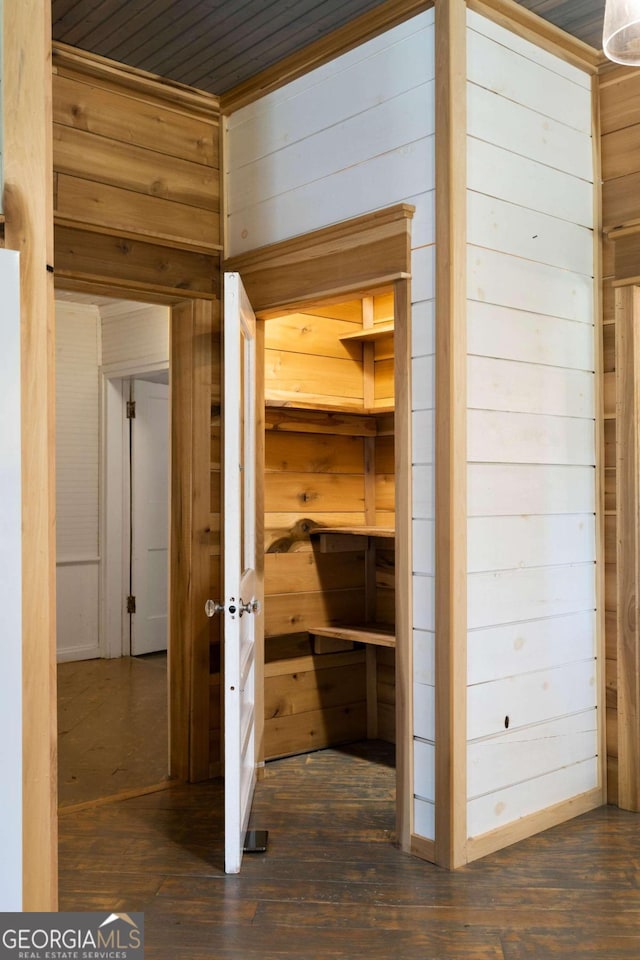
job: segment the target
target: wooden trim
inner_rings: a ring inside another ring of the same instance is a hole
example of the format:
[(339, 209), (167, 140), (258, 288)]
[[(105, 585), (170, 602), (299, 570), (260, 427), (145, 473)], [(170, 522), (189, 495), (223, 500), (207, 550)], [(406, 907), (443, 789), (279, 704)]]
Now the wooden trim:
[(207, 254), (220, 253), (223, 247), (219, 244), (199, 242), (151, 231), (145, 232), (136, 232), (118, 227), (111, 227), (107, 224), (99, 223), (94, 223), (88, 220), (55, 214), (54, 221), (56, 226), (70, 227), (92, 233), (154, 244), (160, 246)]
[(228, 115), (341, 55), (432, 7), (434, 0), (387, 0), (379, 5), (324, 37), (310, 44), (220, 96), (220, 112)]
[(209, 622), (204, 616), (204, 606), (209, 592), (209, 473), (212, 336), (216, 327), (215, 309), (211, 301), (186, 301), (173, 307), (171, 315), (171, 520), (170, 565), (169, 653), (171, 664), (169, 675), (170, 753), (170, 775), (185, 780), (203, 780), (209, 777)]
[(58, 810), (59, 817), (77, 813), (86, 810), (125, 800), (136, 798), (163, 791), (173, 787), (177, 784), (175, 780), (166, 780), (149, 786), (135, 787), (122, 790), (115, 794), (73, 804), (61, 805)]
[(57, 760), (55, 530), (55, 322), (52, 275), (46, 268), (53, 263), (52, 104), (50, 50), (51, 5), (35, 0), (5, 0), (2, 14), (4, 39), (2, 71), (5, 246), (20, 252), (22, 443), (22, 614), (23, 860), (22, 907), (23, 911), (55, 911), (57, 907)]
[[(412, 204), (401, 203), (313, 231), (249, 251), (226, 260), (224, 264), (225, 270), (237, 270), (241, 268), (244, 272), (271, 264), (286, 264), (293, 255), (301, 253), (307, 254), (310, 249), (322, 245), (327, 245), (327, 252), (333, 252), (333, 245), (342, 244), (346, 250), (356, 234), (403, 219), (409, 220), (413, 218), (415, 208)], [(387, 269), (383, 274), (385, 278), (391, 272)], [(261, 313), (269, 307), (258, 307)], [(409, 267), (406, 263), (402, 269), (408, 271)], [(294, 297), (290, 297), (290, 302), (295, 302)]]
[(88, 292), (103, 296), (112, 296), (118, 298), (141, 299), (148, 303), (176, 304), (186, 299), (203, 300), (217, 300), (215, 294), (201, 291), (162, 286), (143, 282), (81, 273), (71, 270), (56, 270), (56, 288), (80, 292)]
[(265, 672), (264, 613), (264, 586), (265, 574), (264, 541), (265, 491), (264, 479), (265, 473), (265, 447), (266, 415), (264, 399), (265, 391), (264, 381), (265, 367), (263, 360), (265, 351), (265, 323), (259, 319), (256, 323), (255, 348), (256, 352), (255, 377), (255, 514), (256, 560), (255, 573), (257, 590), (256, 595), (261, 604), (261, 611), (256, 615), (255, 636), (255, 698), (254, 725), (256, 752), (256, 762), (260, 768), (265, 764), (265, 754), (264, 678)]
[(436, 863), (452, 870), (466, 861), (466, 684), (467, 582), (466, 530), (467, 520), (466, 483), (467, 465), (466, 432), (466, 3), (462, 0), (436, 0), (436, 167), (439, 172), (436, 187), (436, 346), (435, 487), (436, 491), (435, 528), (436, 584), (435, 609), (436, 650)]
[(466, 0), (470, 9), (490, 19), (516, 34), (550, 52), (564, 60), (590, 73), (596, 73), (602, 59), (602, 53), (594, 48), (546, 20), (540, 17), (514, 0)]
[(394, 347), (395, 434), (394, 445), (395, 475), (395, 583), (396, 679), (396, 831), (397, 841), (405, 852), (410, 849), (413, 815), (413, 608), (412, 572), (413, 568), (412, 543), (412, 473), (411, 308), (410, 280), (401, 280), (394, 285), (394, 310), (395, 324)]
[(257, 310), (261, 313), (277, 306), (290, 308), (294, 304), (367, 290), (407, 275), (410, 261), (409, 226), (415, 208), (406, 204), (399, 204), (392, 207), (230, 258), (223, 269), (240, 272), (250, 300), (258, 305)]
[(619, 288), (616, 292), (616, 409), (617, 445), (616, 470), (617, 535), (617, 580), (616, 584), (617, 638), (618, 780), (618, 805), (626, 810), (640, 811), (640, 639), (638, 627), (637, 607), (640, 585), (640, 349), (638, 338), (638, 322), (640, 318), (640, 286)]
[(604, 459), (604, 425), (606, 392), (604, 371), (602, 313), (602, 192), (600, 123), (598, 78), (594, 75), (591, 82), (592, 114), (593, 186), (594, 227), (593, 232), (593, 279), (595, 388), (595, 417), (596, 435), (595, 439), (596, 525), (596, 653), (598, 720), (599, 783), (601, 791), (601, 802), (606, 803), (607, 793), (606, 701), (605, 648), (605, 537), (604, 492), (605, 488)]
[(601, 789), (599, 787), (585, 793), (525, 817), (519, 819), (482, 835), (469, 838), (467, 842), (468, 863), (478, 859), (576, 817), (602, 805)]
[(604, 234), (608, 240), (614, 240), (614, 241), (626, 236), (634, 235), (640, 233), (640, 219), (634, 219), (636, 220), (631, 220), (607, 230)]
[(149, 96), (155, 101), (159, 100), (172, 107), (187, 109), (190, 115), (199, 114), (208, 120), (217, 119), (219, 111), (219, 97), (189, 86), (54, 40), (52, 45), (53, 65), (54, 72), (65, 68), (95, 79), (113, 82), (135, 95)]
[(412, 835), (410, 839), (410, 843), (409, 852), (422, 859), (432, 863), (436, 863), (436, 847), (435, 842), (418, 836)]

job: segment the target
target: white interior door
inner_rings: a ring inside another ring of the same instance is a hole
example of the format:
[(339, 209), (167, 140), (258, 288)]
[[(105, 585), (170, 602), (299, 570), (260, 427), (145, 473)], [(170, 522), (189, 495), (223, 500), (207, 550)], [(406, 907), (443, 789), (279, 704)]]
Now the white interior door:
[(169, 388), (167, 384), (133, 380), (135, 415), (131, 425), (131, 592), (135, 599), (135, 612), (131, 618), (131, 655), (138, 655), (167, 649), (168, 629), (169, 461)]
[(260, 584), (256, 572), (256, 515), (255, 488), (256, 404), (256, 320), (238, 273), (228, 273), (224, 279), (224, 432), (223, 451), (224, 473), (224, 608), (225, 796), (225, 872), (236, 873), (240, 870), (245, 835), (250, 813), (256, 779), (255, 695), (256, 691), (256, 627), (261, 608)]

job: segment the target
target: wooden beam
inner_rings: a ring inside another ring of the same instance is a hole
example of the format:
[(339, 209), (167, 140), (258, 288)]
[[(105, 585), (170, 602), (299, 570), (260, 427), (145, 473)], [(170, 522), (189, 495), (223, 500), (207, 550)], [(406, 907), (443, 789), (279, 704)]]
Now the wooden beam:
[(637, 610), (640, 573), (640, 343), (638, 337), (638, 323), (640, 319), (640, 287), (635, 286), (616, 289), (616, 393), (617, 431), (616, 492), (618, 531), (617, 542), (617, 590), (618, 736), (618, 805), (626, 810), (640, 811), (640, 641)]
[(436, 7), (436, 200), (436, 416), (435, 428), (436, 492), (436, 588), (435, 611), (436, 651), (436, 861), (450, 870), (466, 862), (466, 632), (467, 628), (466, 485), (467, 463), (466, 436), (466, 24), (466, 5), (464, 0), (437, 0)]
[(4, 120), (4, 180), (5, 246), (20, 252), (21, 296), (22, 404), (23, 670), (23, 911), (55, 911), (57, 907), (57, 840), (55, 606), (55, 451), (54, 441), (55, 377), (55, 348), (52, 265), (53, 261), (53, 222), (51, 116), (51, 6), (38, 0), (4, 0), (2, 89)]

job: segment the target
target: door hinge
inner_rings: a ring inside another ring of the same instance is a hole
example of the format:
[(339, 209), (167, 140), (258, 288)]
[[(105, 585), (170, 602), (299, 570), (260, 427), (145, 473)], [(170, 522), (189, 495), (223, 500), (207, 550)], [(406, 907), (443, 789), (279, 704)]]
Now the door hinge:
[(126, 419), (135, 419), (136, 415), (136, 402), (131, 400), (126, 402)]
[(136, 614), (136, 597), (131, 595), (127, 597), (127, 614)]

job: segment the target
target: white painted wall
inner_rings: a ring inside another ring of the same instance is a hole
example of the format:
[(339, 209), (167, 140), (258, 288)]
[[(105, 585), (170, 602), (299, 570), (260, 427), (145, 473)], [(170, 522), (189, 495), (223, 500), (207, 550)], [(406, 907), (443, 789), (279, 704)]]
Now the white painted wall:
[(593, 275), (593, 207), (590, 79), (581, 71), (468, 10), (468, 704), (468, 835), (474, 837), (597, 786), (595, 619), (595, 417)]
[(415, 832), (422, 837), (434, 838), (434, 676), (433, 549), (426, 548), (433, 535), (434, 498), (433, 493), (434, 215), (434, 15), (432, 9), (370, 41), (232, 115), (227, 121), (228, 154), (225, 181), (228, 221), (228, 255), (234, 255), (401, 202), (415, 204), (416, 212), (412, 227), (412, 306), (414, 382), (413, 413), (414, 510), (418, 549), (414, 564), (415, 682)]
[(57, 660), (75, 660), (99, 656), (98, 604), (99, 562), (98, 526), (99, 510), (99, 399), (100, 315), (96, 305), (56, 301), (56, 497), (57, 519)]
[(0, 767), (2, 774), (0, 793), (0, 911), (22, 911), (22, 615), (21, 466), (20, 307), (19, 256), (17, 252), (1, 249), (0, 254), (0, 286), (3, 298), (3, 307), (0, 316), (0, 334), (2, 341), (0, 356), (0, 634), (2, 645), (2, 669), (0, 673), (0, 728), (4, 732), (0, 742)]
[(169, 359), (169, 307), (158, 305), (152, 305), (124, 301), (101, 308), (102, 326), (102, 372), (106, 375), (113, 371), (122, 377), (129, 368), (134, 374), (155, 369), (166, 369)]

